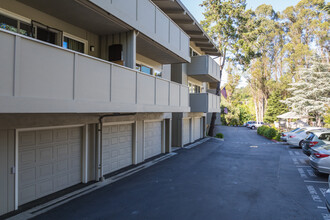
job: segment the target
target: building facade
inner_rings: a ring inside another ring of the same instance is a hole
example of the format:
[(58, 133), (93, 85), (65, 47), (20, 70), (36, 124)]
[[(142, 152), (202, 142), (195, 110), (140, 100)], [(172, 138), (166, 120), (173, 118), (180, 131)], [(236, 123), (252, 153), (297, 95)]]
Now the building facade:
[(105, 1), (97, 0), (60, 0), (56, 1), (24, 0), (2, 0), (0, 4), (0, 173), (0, 197), (4, 202), (0, 202), (0, 215), (19, 209), (21, 206), (75, 185), (102, 180), (112, 173), (136, 165), (161, 154), (171, 152), (171, 146), (182, 146), (205, 136), (208, 113), (220, 111), (220, 98), (207, 92), (214, 89), (214, 82), (220, 81), (218, 67), (212, 57), (220, 55), (214, 44), (180, 1), (120, 0)]

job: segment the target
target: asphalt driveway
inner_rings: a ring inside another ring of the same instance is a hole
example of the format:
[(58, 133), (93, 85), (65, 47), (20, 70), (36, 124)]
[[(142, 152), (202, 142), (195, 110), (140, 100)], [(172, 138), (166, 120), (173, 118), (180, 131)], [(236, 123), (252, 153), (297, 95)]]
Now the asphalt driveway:
[(193, 148), (179, 150), (176, 155), (149, 168), (88, 194), (78, 198), (36, 217), (36, 219), (141, 219), (167, 219), (199, 219), (203, 220), (220, 219), (240, 220), (245, 219), (300, 219), (328, 219), (328, 212), (325, 208), (322, 192), (327, 188), (327, 176), (318, 177), (314, 175), (306, 162), (308, 158), (299, 149), (272, 142), (262, 137), (257, 135), (255, 131), (242, 127), (217, 127), (223, 133), (226, 141), (210, 140)]

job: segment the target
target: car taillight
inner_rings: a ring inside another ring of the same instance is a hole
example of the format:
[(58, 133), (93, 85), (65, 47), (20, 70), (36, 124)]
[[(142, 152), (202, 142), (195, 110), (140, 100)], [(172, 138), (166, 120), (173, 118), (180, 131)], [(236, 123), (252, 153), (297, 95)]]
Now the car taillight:
[(294, 138), (296, 136), (290, 135), (289, 138)]
[(316, 141), (312, 141), (314, 142), (310, 142), (309, 145), (311, 147), (315, 146), (315, 145), (319, 143)]
[(314, 156), (318, 158), (322, 158), (329, 157), (330, 155), (326, 154), (318, 153), (314, 153)]
[(282, 134), (283, 137), (287, 136), (285, 135), (287, 134)]

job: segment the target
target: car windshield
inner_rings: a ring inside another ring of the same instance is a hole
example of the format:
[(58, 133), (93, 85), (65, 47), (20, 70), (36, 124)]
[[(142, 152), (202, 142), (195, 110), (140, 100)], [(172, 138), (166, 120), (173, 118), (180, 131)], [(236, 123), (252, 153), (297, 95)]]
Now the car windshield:
[(289, 132), (294, 132), (300, 129), (301, 128), (297, 128), (291, 131)]

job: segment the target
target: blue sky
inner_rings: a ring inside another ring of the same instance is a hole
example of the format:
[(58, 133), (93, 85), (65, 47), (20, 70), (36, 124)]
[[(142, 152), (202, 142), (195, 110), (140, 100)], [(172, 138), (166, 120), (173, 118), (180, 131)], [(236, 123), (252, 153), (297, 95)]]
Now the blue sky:
[[(250, 9), (250, 8), (255, 9), (260, 5), (263, 4), (268, 4), (272, 5), (275, 11), (283, 11), (286, 7), (295, 5), (300, 1), (298, 0), (247, 0), (247, 8)], [(193, 15), (198, 21), (200, 21), (204, 18), (202, 13), (203, 11), (202, 7), (198, 5), (202, 3), (202, 0), (181, 0), (181, 1)]]
[[(283, 11), (286, 7), (295, 5), (300, 1), (298, 0), (246, 0), (248, 9), (256, 9), (259, 5), (264, 4), (268, 4), (272, 5), (275, 11)], [(180, 0), (199, 22), (200, 21), (204, 19), (203, 12), (203, 8), (199, 6), (202, 2), (204, 0)], [(225, 70), (224, 69), (221, 85), (224, 85), (227, 81), (227, 74)], [(240, 82), (239, 87), (244, 87), (247, 83), (243, 76)], [(329, 0), (325, 1), (328, 2)]]

